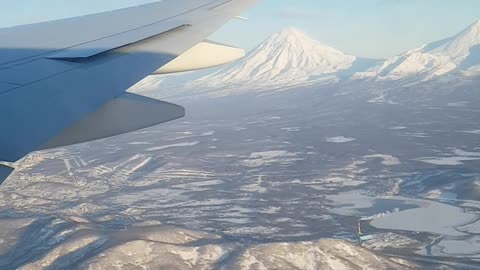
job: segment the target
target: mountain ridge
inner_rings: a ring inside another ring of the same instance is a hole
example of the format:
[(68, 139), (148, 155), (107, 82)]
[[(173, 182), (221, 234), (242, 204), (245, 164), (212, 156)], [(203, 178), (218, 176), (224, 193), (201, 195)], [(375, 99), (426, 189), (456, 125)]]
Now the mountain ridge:
[(227, 84), (245, 87), (260, 84), (265, 87), (275, 85), (292, 85), (325, 81), (338, 81), (336, 74), (350, 69), (359, 58), (355, 56), (347, 54), (326, 44), (311, 38), (306, 34), (300, 30), (291, 27), (283, 30), (272, 35), (250, 52), (244, 59), (223, 68), (211, 75), (203, 77), (195, 82), (192, 86), (199, 85), (206, 85), (212, 87), (216, 87)]
[(370, 70), (370, 74), (377, 80), (392, 80), (407, 79), (419, 75), (423, 75), (423, 80), (430, 80), (440, 76), (455, 73), (463, 73), (473, 67), (480, 65), (480, 21), (477, 21), (457, 34), (447, 38), (429, 43), (396, 56), (387, 59), (383, 65), (374, 70)]
[(137, 88), (143, 88), (153, 90), (161, 88), (166, 89), (166, 96), (180, 96), (184, 89), (189, 95), (202, 94), (225, 96), (234, 93), (249, 91), (275, 91), (309, 85), (323, 84), (323, 85), (341, 82), (397, 82), (408, 84), (435, 80), (440, 82), (454, 78), (460, 81), (464, 78), (480, 76), (480, 21), (476, 21), (456, 35), (415, 48), (404, 53), (385, 59), (368, 59), (350, 55), (312, 38), (302, 31), (292, 27), (273, 34), (247, 54), (245, 58), (234, 63), (221, 67), (212, 73), (208, 71), (197, 72), (187, 75), (178, 75), (170, 77), (150, 78), (140, 84)]
[[(455, 35), (441, 40), (432, 42), (410, 50), (402, 54), (381, 60), (362, 58), (344, 53), (326, 44), (311, 38), (300, 30), (290, 27), (274, 34), (249, 53), (246, 58), (237, 63), (225, 67), (211, 75), (206, 76), (190, 84), (193, 87), (210, 87), (217, 88), (222, 86), (243, 87), (256, 87), (265, 88), (273, 86), (279, 87), (321, 83), (332, 83), (348, 80), (391, 81), (407, 80), (412, 81), (426, 81), (448, 75), (461, 76), (475, 76), (480, 75), (480, 20), (473, 23)], [(273, 61), (279, 59), (283, 61)]]

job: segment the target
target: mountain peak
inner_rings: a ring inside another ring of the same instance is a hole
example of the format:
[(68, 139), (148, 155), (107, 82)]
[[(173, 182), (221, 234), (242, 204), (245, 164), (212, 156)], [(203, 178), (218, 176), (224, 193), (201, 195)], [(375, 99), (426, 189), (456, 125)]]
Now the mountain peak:
[(390, 58), (378, 69), (373, 74), (382, 79), (402, 79), (411, 77), (414, 78), (420, 75), (428, 80), (448, 73), (462, 71), (473, 66), (478, 66), (478, 55), (480, 55), (480, 20), (471, 24), (462, 31), (455, 35), (423, 46), (409, 51), (401, 55)]
[(289, 27), (273, 34), (268, 38), (266, 42), (281, 43), (290, 44), (298, 42), (301, 42), (305, 44), (308, 43), (312, 43), (313, 41), (306, 33), (299, 29), (293, 27)]
[(349, 55), (309, 37), (307, 34), (297, 28), (289, 27), (279, 32), (275, 33), (249, 53), (244, 59), (232, 65), (226, 67), (215, 74), (199, 80), (208, 83), (214, 81), (221, 85), (228, 83), (234, 85), (245, 87), (258, 87), (264, 85), (269, 88), (273, 85), (295, 85), (307, 83), (314, 81), (335, 79), (336, 72), (350, 68), (355, 61), (356, 57)]
[(289, 27), (282, 30), (271, 35), (265, 42), (260, 45), (260, 47), (268, 47), (273, 46), (279, 48), (281, 47), (289, 51), (293, 50), (306, 52), (311, 52), (315, 54), (321, 54), (327, 58), (332, 55), (342, 56), (349, 56), (342, 52), (328, 45), (310, 37), (307, 33), (297, 28), (293, 27)]
[(436, 51), (446, 56), (450, 57), (454, 63), (458, 65), (461, 62), (467, 58), (470, 53), (472, 48), (480, 44), (480, 21), (476, 21), (464, 30), (458, 34), (445, 41), (448, 41), (437, 48), (443, 49)]
[(464, 30), (455, 36), (463, 36), (467, 35), (480, 37), (480, 20), (476, 21), (470, 25)]
[(307, 34), (303, 31), (297, 28), (293, 27), (288, 27), (281, 30), (281, 31), (277, 33), (277, 35), (284, 36), (294, 36), (307, 37)]
[(477, 28), (475, 29), (480, 30), (480, 19), (476, 21), (469, 27), (472, 28)]

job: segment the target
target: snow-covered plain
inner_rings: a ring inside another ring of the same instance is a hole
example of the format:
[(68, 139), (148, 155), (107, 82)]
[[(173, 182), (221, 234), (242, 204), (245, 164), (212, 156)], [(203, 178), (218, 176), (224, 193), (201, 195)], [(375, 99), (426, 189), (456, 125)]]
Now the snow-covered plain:
[(463, 133), (467, 133), (471, 134), (480, 135), (480, 129), (478, 129), (476, 130), (462, 131)]
[(327, 142), (334, 143), (345, 143), (352, 142), (356, 140), (355, 138), (350, 138), (342, 136), (337, 136), (339, 137), (331, 137), (326, 139)]
[[(136, 87), (168, 89), (160, 95), (180, 98), (191, 111), (188, 119), (99, 142), (34, 153), (19, 163), (17, 171), (0, 189), (0, 267), (32, 269), (67, 269), (71, 266), (88, 269), (122, 268), (235, 269), (287, 269), (372, 268), (401, 269), (410, 267), (397, 259), (372, 253), (350, 242), (356, 239), (356, 221), (374, 218), (373, 225), (386, 229), (379, 234), (373, 226), (373, 249), (385, 249), (394, 254), (428, 256), (449, 256), (450, 260), (475, 258), (478, 245), (478, 216), (480, 216), (478, 174), (478, 98), (476, 92), (478, 80), (466, 76), (462, 70), (475, 71), (476, 25), (454, 38), (426, 46), (403, 57), (381, 61), (362, 59), (343, 53), (292, 29), (275, 34), (242, 61), (225, 67), (221, 73), (152, 78)], [(399, 65), (397, 70), (388, 70), (393, 62)], [(425, 218), (435, 219), (435, 224), (428, 224)], [(394, 241), (387, 246), (381, 240)], [(419, 76), (409, 76), (414, 70)], [(171, 83), (178, 79), (182, 85)], [(455, 167), (439, 166), (446, 163)]]
[(185, 147), (194, 146), (198, 144), (199, 142), (197, 141), (193, 141), (195, 142), (189, 142), (174, 144), (167, 145), (154, 147), (146, 149), (148, 150), (146, 151), (157, 151), (166, 149), (176, 147)]
[(434, 165), (445, 166), (455, 166), (462, 165), (466, 162), (480, 160), (480, 152), (475, 152), (467, 151), (459, 149), (450, 149), (451, 153), (444, 154), (439, 157), (425, 157), (417, 159), (419, 161), (430, 164)]
[(276, 163), (283, 164), (289, 164), (302, 159), (297, 157), (299, 153), (293, 153), (283, 150), (274, 150), (276, 151), (255, 152), (250, 154), (249, 158), (241, 162), (248, 167), (259, 167)]
[(401, 163), (401, 161), (396, 157), (391, 155), (381, 154), (373, 154), (375, 155), (370, 155), (364, 156), (364, 158), (371, 159), (380, 159), (382, 160), (381, 163), (386, 166), (391, 166), (400, 165)]

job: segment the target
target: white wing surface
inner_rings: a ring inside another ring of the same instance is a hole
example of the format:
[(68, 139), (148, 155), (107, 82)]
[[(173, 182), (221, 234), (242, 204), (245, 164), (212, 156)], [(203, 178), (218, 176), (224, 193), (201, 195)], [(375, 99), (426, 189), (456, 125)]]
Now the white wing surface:
[[(244, 55), (237, 49), (219, 44), (204, 43), (205, 39), (232, 18), (240, 14), (256, 0), (164, 0), (150, 4), (109, 12), (49, 22), (0, 29), (0, 161), (15, 162), (32, 151), (103, 138), (143, 128), (184, 116), (184, 109), (175, 105), (125, 93), (126, 90), (147, 76), (154, 73), (168, 73), (203, 68), (228, 62)], [(0, 183), (10, 169), (4, 168), (0, 174)], [(218, 55), (218, 59), (203, 60), (206, 55)], [(219, 50), (219, 54), (211, 53), (214, 48)], [(127, 117), (121, 122), (122, 115)]]

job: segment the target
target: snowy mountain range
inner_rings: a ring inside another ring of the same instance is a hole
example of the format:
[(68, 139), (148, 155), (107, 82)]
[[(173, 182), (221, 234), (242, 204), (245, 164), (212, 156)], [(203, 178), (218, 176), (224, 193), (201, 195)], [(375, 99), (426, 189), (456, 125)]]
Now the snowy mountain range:
[(278, 89), (285, 89), (305, 85), (328, 84), (346, 81), (366, 81), (371, 82), (400, 81), (413, 82), (430, 81), (447, 76), (453, 76), (458, 78), (480, 76), (480, 20), (456, 35), (445, 39), (427, 44), (399, 55), (384, 59), (369, 59), (353, 56), (313, 39), (299, 29), (289, 28), (274, 34), (250, 52), (244, 59), (216, 70), (196, 72), (185, 75), (154, 77), (148, 78), (136, 87), (134, 91), (154, 91), (163, 90), (162, 96), (176, 96), (183, 95), (184, 91), (190, 96), (209, 92), (209, 95), (223, 96), (246, 91), (262, 91)]
[[(424, 80), (429, 80), (442, 75), (451, 74), (459, 74), (469, 76), (480, 75), (480, 20), (467, 28), (458, 34), (442, 40), (430, 43), (397, 56), (392, 57), (386, 60), (382, 65), (363, 74), (366, 77), (372, 77), (382, 80), (396, 80), (419, 76)], [(362, 74), (356, 74), (357, 77), (362, 77)]]

